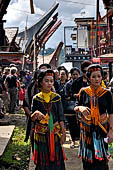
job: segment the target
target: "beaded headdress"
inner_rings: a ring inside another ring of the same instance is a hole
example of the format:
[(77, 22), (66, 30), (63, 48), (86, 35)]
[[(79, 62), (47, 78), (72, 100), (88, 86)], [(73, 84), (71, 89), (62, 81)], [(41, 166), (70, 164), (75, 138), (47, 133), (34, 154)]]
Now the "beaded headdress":
[(53, 78), (54, 74), (55, 73), (50, 73), (48, 72), (44, 75), (47, 76), (52, 76)]
[(101, 68), (97, 67), (98, 68), (90, 68), (89, 67), (88, 72), (98, 71), (101, 71)]

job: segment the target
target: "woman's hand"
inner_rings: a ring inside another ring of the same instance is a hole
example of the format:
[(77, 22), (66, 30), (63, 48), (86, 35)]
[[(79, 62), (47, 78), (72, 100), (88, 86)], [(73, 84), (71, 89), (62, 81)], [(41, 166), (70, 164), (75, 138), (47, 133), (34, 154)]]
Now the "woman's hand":
[(85, 116), (90, 115), (90, 110), (91, 112), (90, 108), (89, 108), (85, 106), (76, 106), (74, 109), (75, 112), (80, 112)]
[(63, 145), (66, 140), (66, 133), (63, 133), (60, 140), (61, 145)]
[(44, 119), (42, 118), (45, 118), (45, 115), (39, 111), (37, 109), (31, 116), (32, 121)]

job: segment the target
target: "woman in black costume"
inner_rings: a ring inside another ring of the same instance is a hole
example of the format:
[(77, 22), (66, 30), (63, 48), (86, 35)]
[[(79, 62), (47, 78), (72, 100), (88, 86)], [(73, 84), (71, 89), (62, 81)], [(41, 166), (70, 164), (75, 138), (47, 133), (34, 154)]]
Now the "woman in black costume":
[(102, 78), (103, 71), (100, 65), (94, 64), (93, 64), (88, 67), (87, 76), (90, 83), (90, 86), (81, 89), (79, 93), (79, 102), (78, 106), (76, 106), (74, 110), (78, 113), (78, 118), (80, 122), (80, 144), (78, 154), (79, 157), (82, 158), (83, 164), (83, 169), (86, 170), (100, 170), (98, 169), (104, 170), (108, 170), (108, 160), (109, 156), (108, 151), (108, 143), (105, 142), (105, 138), (108, 137), (107, 139), (110, 139), (106, 142), (112, 142), (113, 140), (113, 124), (112, 103), (112, 99), (110, 91), (109, 91), (105, 89), (101, 86)]
[(32, 112), (31, 117), (35, 124), (34, 131), (34, 149), (33, 158), (34, 162), (36, 165), (36, 170), (65, 170), (64, 159), (62, 147), (62, 145), (65, 141), (66, 136), (65, 132), (64, 121), (64, 116), (62, 107), (61, 98), (57, 93), (51, 91), (52, 88), (54, 83), (54, 72), (51, 70), (45, 70), (47, 71), (39, 73), (38, 82), (39, 87), (42, 91), (33, 97), (32, 108)]

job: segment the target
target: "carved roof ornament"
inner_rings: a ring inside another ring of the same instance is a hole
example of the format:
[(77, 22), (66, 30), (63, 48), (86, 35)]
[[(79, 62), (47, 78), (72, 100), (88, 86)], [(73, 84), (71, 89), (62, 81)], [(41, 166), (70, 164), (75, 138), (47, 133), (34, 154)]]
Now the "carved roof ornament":
[[(26, 35), (27, 33), (27, 38), (28, 40), (26, 44), (26, 51), (28, 49), (33, 39), (33, 36), (37, 34), (41, 31), (42, 28), (46, 23), (58, 7), (59, 5), (58, 1), (57, 3), (56, 1), (49, 10), (38, 20), (36, 24), (29, 28), (27, 30)], [(24, 30), (22, 33), (21, 31), (18, 35), (18, 37), (24, 38), (24, 32), (25, 34)]]

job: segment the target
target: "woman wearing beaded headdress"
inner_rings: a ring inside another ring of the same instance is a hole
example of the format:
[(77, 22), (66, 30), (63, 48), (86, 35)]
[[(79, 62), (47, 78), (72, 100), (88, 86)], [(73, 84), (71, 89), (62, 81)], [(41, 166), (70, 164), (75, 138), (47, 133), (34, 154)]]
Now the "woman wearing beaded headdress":
[(108, 170), (108, 160), (109, 156), (108, 151), (108, 143), (113, 141), (113, 124), (112, 103), (112, 99), (110, 91), (107, 90), (103, 88), (101, 84), (103, 71), (100, 65), (94, 64), (93, 64), (88, 67), (87, 74), (88, 79), (90, 84), (90, 86), (81, 89), (79, 93), (79, 104), (74, 109), (78, 116), (78, 120), (80, 121), (80, 144), (78, 154), (79, 157), (82, 158), (83, 165), (83, 169), (86, 170), (97, 170), (101, 169), (102, 170)]
[(36, 170), (65, 170), (64, 159), (66, 158), (64, 152), (62, 148), (62, 146), (65, 141), (66, 135), (65, 136), (64, 116), (61, 101), (61, 97), (56, 93), (51, 91), (52, 88), (54, 83), (54, 72), (51, 70), (47, 70), (45, 71), (40, 73), (38, 79), (38, 85), (41, 91), (41, 92), (36, 95), (33, 97), (32, 106), (32, 112), (31, 117), (35, 124), (34, 129), (34, 147), (33, 158), (34, 162), (36, 165)]

